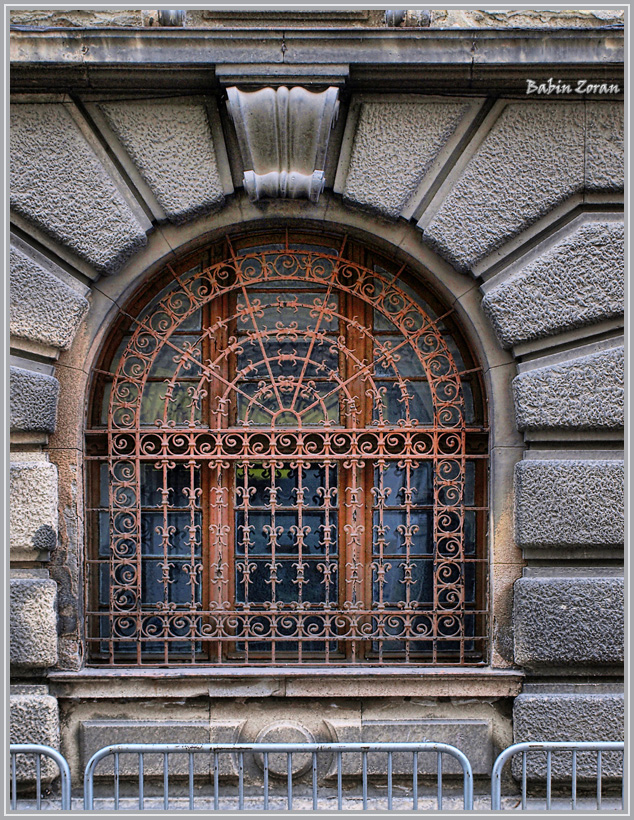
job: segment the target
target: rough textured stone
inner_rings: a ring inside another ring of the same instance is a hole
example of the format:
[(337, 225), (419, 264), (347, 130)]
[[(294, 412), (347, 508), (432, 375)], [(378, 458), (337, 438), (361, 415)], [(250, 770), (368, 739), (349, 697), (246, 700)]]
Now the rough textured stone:
[(540, 338), (622, 315), (624, 308), (624, 225), (619, 222), (603, 222), (582, 225), (537, 259), (526, 265), (504, 282), (491, 290), (484, 296), (482, 304), (502, 344), (506, 347), (528, 340)]
[(10, 663), (19, 668), (37, 668), (53, 666), (57, 660), (56, 585), (54, 581), (36, 578), (10, 579)]
[(187, 101), (161, 100), (104, 103), (100, 105), (111, 126), (171, 221), (181, 222), (220, 207), (224, 202), (223, 188), (219, 174), (212, 138), (204, 105)]
[(571, 667), (620, 664), (623, 659), (624, 625), (624, 587), (623, 578), (539, 577), (518, 579), (514, 586), (513, 622), (514, 626), (515, 662), (523, 667), (567, 666)]
[(557, 10), (539, 9), (495, 10), (481, 10), (433, 9), (431, 13), (431, 26), (435, 28), (543, 28), (578, 27), (589, 28), (607, 25), (623, 24), (623, 12), (617, 9), (563, 9)]
[[(11, 744), (26, 743), (42, 744), (59, 750), (60, 740), (59, 714), (57, 700), (46, 693), (46, 686), (11, 686), (10, 703), (10, 740)], [(35, 780), (36, 769), (34, 757), (30, 755), (16, 755), (16, 774), (18, 782), (26, 782)], [(41, 757), (41, 777), (43, 782), (51, 782), (58, 774), (57, 765), (49, 758)]]
[[(555, 741), (563, 742), (578, 741), (624, 741), (624, 696), (617, 694), (554, 694), (521, 694), (514, 700), (513, 709), (514, 742)], [(580, 779), (596, 778), (596, 753), (577, 755), (577, 774)], [(552, 775), (554, 779), (563, 779), (571, 776), (571, 754), (552, 756)], [(602, 770), (605, 777), (620, 776), (622, 769), (621, 754), (604, 753), (602, 757)], [(543, 778), (546, 773), (545, 755), (528, 755), (527, 760), (527, 773), (530, 778)], [(519, 775), (520, 759), (514, 765), (514, 775)]]
[(33, 432), (44, 432), (51, 433), (55, 431), (59, 388), (59, 383), (54, 377), (16, 367), (10, 367), (10, 425), (11, 431)]
[(587, 123), (586, 164), (585, 179), (587, 189), (595, 191), (622, 191), (624, 183), (624, 110), (622, 102), (589, 102), (587, 106)]
[(394, 218), (398, 217), (424, 177), (439, 152), (453, 134), (469, 108), (467, 104), (422, 102), (400, 103), (365, 103), (361, 105), (344, 192), (344, 199)]
[[(137, 720), (88, 720), (81, 723), (80, 736), (82, 767), (86, 765), (91, 756), (105, 745), (120, 743), (209, 743), (210, 730), (209, 723), (198, 721), (181, 722), (172, 720), (153, 721)], [(163, 755), (145, 755), (144, 768), (146, 776), (163, 775)], [(122, 756), (120, 760), (120, 772), (122, 776), (138, 774), (138, 758), (131, 756)], [(188, 773), (188, 756), (170, 756), (170, 773), (184, 775)], [(194, 771), (198, 774), (207, 774), (210, 770), (210, 756), (194, 755)], [(111, 756), (98, 765), (97, 776), (113, 775), (113, 760)]]
[(12, 559), (19, 551), (21, 559), (29, 556), (37, 560), (42, 555), (56, 546), (58, 521), (57, 498), (57, 468), (49, 462), (12, 462), (10, 466), (10, 546)]
[(10, 332), (14, 335), (63, 349), (69, 348), (79, 324), (88, 309), (89, 303), (86, 299), (17, 248), (11, 247), (10, 252)]
[(513, 103), (507, 105), (424, 232), (425, 241), (460, 270), (464, 272), (584, 187), (584, 104), (559, 101), (555, 103)]
[(622, 546), (624, 535), (624, 466), (621, 460), (539, 460), (528, 459), (517, 463), (515, 470), (515, 506), (516, 538), (518, 545), (525, 547), (578, 546), (598, 546), (615, 547)]
[(620, 347), (579, 358), (569, 362), (532, 370), (517, 377), (513, 383), (514, 396), (518, 429), (568, 428), (581, 429), (622, 428), (624, 423), (624, 348)]
[(11, 106), (10, 150), (11, 154), (11, 209), (88, 262), (100, 273), (114, 273), (137, 250), (146, 244), (146, 234), (63, 104), (16, 104)]

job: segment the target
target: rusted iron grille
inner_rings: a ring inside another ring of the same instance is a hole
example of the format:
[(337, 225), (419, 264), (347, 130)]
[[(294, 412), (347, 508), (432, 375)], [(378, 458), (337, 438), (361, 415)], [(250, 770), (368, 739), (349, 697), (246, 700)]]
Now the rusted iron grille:
[(131, 320), (104, 384), (102, 450), (89, 439), (88, 456), (98, 488), (89, 507), (89, 528), (100, 533), (87, 570), (88, 637), (93, 662), (111, 664), (293, 664), (483, 663), (486, 622), (486, 558), (482, 549), (486, 526), (484, 426), (474, 424), (465, 391), (475, 369), (459, 370), (441, 321), (393, 272), (351, 261), (342, 250), (304, 249), (287, 243), (231, 251), (223, 261), (182, 271), (170, 269), (171, 282)]

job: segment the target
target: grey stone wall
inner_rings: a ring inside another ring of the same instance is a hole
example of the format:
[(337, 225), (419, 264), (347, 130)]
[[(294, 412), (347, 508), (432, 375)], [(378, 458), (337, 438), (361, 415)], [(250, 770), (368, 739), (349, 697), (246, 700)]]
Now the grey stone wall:
[(70, 345), (80, 322), (87, 312), (89, 305), (87, 299), (17, 248), (12, 246), (10, 252), (10, 332), (14, 335), (66, 350)]
[(517, 377), (513, 385), (518, 430), (549, 428), (584, 429), (622, 428), (624, 423), (624, 348), (618, 347), (575, 359), (569, 362), (532, 370)]
[(57, 541), (58, 511), (57, 506), (57, 467), (47, 462), (37, 461), (17, 462), (13, 461), (10, 466), (10, 549), (11, 559), (15, 561), (32, 560), (47, 560), (49, 552), (55, 548)]
[(136, 218), (128, 203), (87, 142), (76, 123), (63, 104), (35, 103), (11, 105), (10, 151), (11, 159), (11, 209), (37, 228), (90, 264), (100, 273), (113, 273), (146, 243), (145, 231)]
[(10, 585), (10, 664), (18, 669), (44, 669), (57, 663), (57, 623), (56, 608), (57, 586), (54, 581), (39, 577), (11, 578)]
[[(57, 699), (49, 694), (46, 685), (21, 685), (11, 686), (10, 697), (10, 743), (31, 743), (45, 745), (60, 750), (60, 737), (59, 714)], [(34, 756), (16, 755), (16, 775), (18, 782), (33, 782), (36, 778), (36, 766)], [(57, 766), (50, 758), (41, 757), (41, 779), (44, 784), (50, 782), (58, 776)]]
[(51, 433), (55, 430), (57, 414), (57, 404), (59, 392), (59, 383), (54, 377), (41, 373), (17, 367), (10, 367), (10, 425), (11, 431), (29, 432), (33, 431)]
[(624, 228), (621, 222), (592, 222), (580, 226), (510, 276), (485, 294), (482, 304), (502, 344), (506, 347), (533, 339), (537, 339), (622, 316), (624, 307)]
[(624, 619), (623, 578), (550, 577), (552, 578), (526, 577), (515, 582), (514, 620), (515, 660), (522, 667), (556, 667), (613, 666), (623, 663)]
[(624, 462), (617, 460), (576, 460), (572, 459), (550, 460), (527, 459), (518, 463), (515, 472), (516, 536), (519, 546), (544, 548), (591, 546), (622, 546), (624, 535)]
[(224, 202), (224, 192), (218, 169), (212, 137), (204, 105), (194, 100), (164, 100), (103, 103), (99, 106), (106, 116), (109, 123), (172, 222), (179, 223), (220, 208)]

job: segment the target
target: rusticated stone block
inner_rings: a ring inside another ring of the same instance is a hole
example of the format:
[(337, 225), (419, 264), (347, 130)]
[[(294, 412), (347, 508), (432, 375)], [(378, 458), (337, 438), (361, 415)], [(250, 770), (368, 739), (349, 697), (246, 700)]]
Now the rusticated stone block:
[(181, 222), (220, 207), (225, 200), (209, 125), (204, 106), (191, 100), (163, 100), (102, 103), (99, 107), (171, 221)]
[(469, 109), (467, 103), (407, 102), (365, 102), (361, 104), (344, 191), (344, 199), (394, 218), (398, 217), (406, 204), (424, 178), (432, 163), (454, 132)]
[(573, 577), (527, 577), (517, 580), (514, 587), (513, 626), (514, 626), (515, 662), (523, 667), (565, 666), (576, 667), (620, 664), (623, 660), (624, 626), (624, 586), (622, 578)]
[(583, 188), (584, 180), (584, 103), (559, 103), (511, 103), (506, 106), (434, 217), (424, 232), (424, 240), (461, 271), (467, 270)]
[[(527, 694), (518, 695), (513, 704), (514, 742), (554, 741), (561, 742), (624, 741), (624, 696), (617, 694), (563, 694), (559, 693)], [(563, 754), (552, 754), (552, 776), (555, 781), (571, 778), (572, 758), (570, 752)], [(596, 753), (578, 753), (577, 758), (577, 777), (581, 779), (596, 779)], [(622, 756), (618, 753), (602, 753), (602, 772), (605, 777), (620, 777), (622, 770)], [(527, 774), (530, 779), (543, 779), (546, 774), (545, 754), (527, 754)], [(520, 777), (521, 758), (514, 758), (513, 774)]]
[(12, 462), (10, 466), (10, 547), (12, 559), (17, 560), (47, 558), (46, 553), (56, 546), (58, 519), (57, 467), (47, 462), (30, 461), (28, 462)]
[(611, 429), (624, 427), (624, 348), (620, 347), (578, 358), (572, 361), (529, 371), (517, 377), (513, 383), (514, 396), (518, 429), (566, 428), (571, 429)]
[(134, 252), (146, 244), (146, 235), (127, 203), (85, 139), (63, 104), (38, 103), (34, 104), (15, 104), (11, 106), (10, 150), (11, 158), (11, 208), (22, 217), (85, 260), (101, 273), (115, 273)]
[(624, 106), (622, 102), (595, 101), (587, 103), (586, 181), (586, 186), (589, 190), (610, 192), (623, 190), (624, 180)]
[(17, 248), (11, 247), (10, 254), (10, 332), (17, 336), (63, 349), (69, 348), (78, 326), (88, 309), (88, 301), (78, 293)]
[(538, 258), (526, 265), (504, 282), (485, 294), (482, 305), (504, 347), (522, 342), (547, 336), (621, 316), (624, 309), (624, 227), (622, 222), (605, 222), (583, 224)]
[[(80, 739), (83, 768), (94, 753), (106, 745), (121, 743), (209, 743), (210, 732), (209, 724), (201, 721), (182, 721), (166, 720), (160, 721), (130, 720), (89, 720), (81, 722)], [(145, 754), (144, 759), (144, 772), (146, 776), (163, 775), (163, 754)], [(123, 777), (138, 775), (138, 755), (121, 755), (119, 772)], [(170, 755), (170, 775), (187, 775), (189, 770), (188, 755)], [(194, 773), (207, 775), (210, 771), (210, 755), (194, 755)], [(96, 770), (96, 776), (113, 775), (113, 758), (109, 756), (99, 763)]]
[(20, 578), (10, 580), (10, 663), (19, 668), (44, 668), (52, 666), (57, 662), (57, 631), (56, 602), (57, 584), (52, 580), (36, 578)]
[(519, 461), (515, 469), (515, 515), (517, 544), (523, 547), (580, 546), (594, 546), (617, 547), (622, 546), (624, 537), (624, 466), (621, 460), (528, 460)]
[[(46, 686), (34, 685), (11, 686), (10, 701), (10, 743), (15, 744), (29, 743), (46, 745), (59, 750), (60, 740), (59, 714), (57, 700), (48, 694)], [(36, 780), (36, 767), (34, 755), (16, 755), (16, 775), (18, 782), (30, 782)], [(50, 782), (58, 776), (58, 766), (49, 758), (41, 756), (41, 778), (43, 782)]]
[(50, 433), (55, 432), (59, 389), (59, 382), (54, 377), (17, 367), (10, 367), (10, 425), (11, 431), (33, 432), (45, 432)]

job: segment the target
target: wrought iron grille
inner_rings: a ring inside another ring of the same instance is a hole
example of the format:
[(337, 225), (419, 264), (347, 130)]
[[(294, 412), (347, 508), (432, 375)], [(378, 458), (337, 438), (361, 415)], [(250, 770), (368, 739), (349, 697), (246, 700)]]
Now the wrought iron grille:
[(416, 291), (404, 265), (398, 271), (346, 241), (338, 248), (286, 238), (223, 243), (197, 262), (168, 268), (152, 298), (141, 296), (124, 314), (95, 374), (87, 448), (91, 485), (87, 526), (96, 543), (87, 563), (88, 640), (93, 662), (112, 664), (440, 663), (483, 663), (486, 628), (486, 434), (479, 368), (456, 335), (453, 311), (434, 310)]

